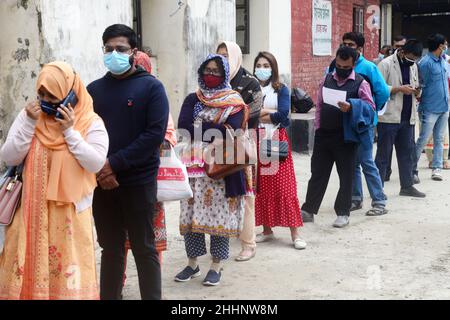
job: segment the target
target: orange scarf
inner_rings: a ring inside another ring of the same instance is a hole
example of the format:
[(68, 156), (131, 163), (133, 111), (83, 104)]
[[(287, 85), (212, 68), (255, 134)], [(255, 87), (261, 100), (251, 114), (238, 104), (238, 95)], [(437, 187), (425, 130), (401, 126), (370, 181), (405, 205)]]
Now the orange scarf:
[(212, 108), (226, 109), (230, 107), (234, 107), (232, 114), (237, 113), (246, 107), (246, 105), (241, 96), (237, 91), (231, 90), (222, 91), (215, 94), (209, 97), (205, 96), (201, 90), (197, 90), (196, 94), (200, 102), (205, 106)]
[[(75, 204), (93, 192), (97, 185), (95, 174), (87, 171), (82, 167), (69, 150), (59, 124), (53, 118), (42, 113), (37, 122), (35, 136), (43, 146), (52, 151), (51, 153), (51, 164), (48, 181), (47, 192), (47, 200), (64, 204), (71, 203)], [(37, 85), (37, 90), (44, 88), (50, 93), (58, 99), (62, 101), (69, 93), (72, 87), (78, 99), (78, 104), (74, 106), (75, 118), (74, 129), (85, 137), (92, 123), (101, 118), (93, 111), (93, 101), (79, 77), (68, 64), (61, 62), (54, 62), (44, 66), (38, 78)]]

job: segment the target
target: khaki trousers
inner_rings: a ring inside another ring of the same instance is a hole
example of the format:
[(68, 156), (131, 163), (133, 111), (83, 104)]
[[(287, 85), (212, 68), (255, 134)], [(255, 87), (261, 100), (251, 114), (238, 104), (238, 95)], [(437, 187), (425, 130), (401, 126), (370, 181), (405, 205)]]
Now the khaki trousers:
[(256, 240), (255, 229), (255, 196), (245, 196), (245, 209), (243, 227), (242, 231), (239, 238), (241, 242), (242, 249), (256, 249), (256, 243), (255, 238)]

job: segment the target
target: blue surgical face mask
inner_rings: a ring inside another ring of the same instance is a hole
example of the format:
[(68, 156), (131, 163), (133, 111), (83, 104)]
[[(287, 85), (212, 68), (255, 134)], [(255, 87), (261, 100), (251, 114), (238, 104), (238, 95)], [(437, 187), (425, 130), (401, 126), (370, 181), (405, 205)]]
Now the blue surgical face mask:
[(110, 53), (104, 54), (104, 63), (106, 67), (112, 74), (117, 75), (122, 75), (124, 74), (131, 69), (131, 65), (130, 60), (131, 55), (120, 53), (114, 50), (114, 51)]
[(261, 81), (268, 81), (272, 76), (272, 69), (268, 68), (256, 68), (255, 71), (255, 76)]
[(47, 101), (41, 100), (40, 99), (41, 110), (46, 114), (50, 116), (56, 116), (57, 112), (58, 113), (57, 109), (60, 107), (60, 103), (52, 103)]

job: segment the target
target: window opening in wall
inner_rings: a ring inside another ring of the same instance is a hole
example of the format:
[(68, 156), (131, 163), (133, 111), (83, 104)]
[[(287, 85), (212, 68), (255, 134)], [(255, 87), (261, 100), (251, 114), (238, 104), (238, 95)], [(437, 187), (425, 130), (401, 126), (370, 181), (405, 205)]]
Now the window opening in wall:
[(134, 0), (133, 3), (133, 28), (135, 31), (137, 35), (138, 41), (137, 46), (139, 50), (142, 50), (142, 13), (141, 0)]
[(236, 0), (236, 40), (237, 44), (241, 47), (243, 54), (250, 54), (250, 29), (249, 0)]
[(353, 9), (353, 31), (356, 32), (364, 33), (364, 9), (361, 7), (357, 7), (356, 5)]

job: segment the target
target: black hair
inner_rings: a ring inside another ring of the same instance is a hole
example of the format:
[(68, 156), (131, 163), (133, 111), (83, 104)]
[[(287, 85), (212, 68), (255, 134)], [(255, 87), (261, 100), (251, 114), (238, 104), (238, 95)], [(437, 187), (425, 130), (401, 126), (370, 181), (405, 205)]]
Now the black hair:
[(407, 39), (407, 37), (403, 35), (398, 35), (396, 36), (395, 36), (393, 40), (395, 41), (393, 42), (399, 42)]
[(439, 47), (440, 45), (445, 44), (446, 40), (446, 38), (444, 35), (440, 34), (432, 34), (428, 39), (428, 48), (430, 52), (432, 52), (436, 51)]
[(415, 39), (409, 39), (402, 48), (403, 52), (406, 53), (410, 53), (417, 57), (421, 57), (423, 53), (423, 45), (419, 40)]
[(349, 40), (354, 41), (357, 45), (359, 47), (364, 47), (365, 41), (364, 35), (362, 33), (358, 32), (348, 32), (343, 35), (343, 41), (345, 40)]
[(358, 54), (356, 50), (352, 48), (345, 46), (339, 48), (336, 54), (336, 57), (338, 57), (344, 60), (348, 60), (350, 57), (353, 61), (353, 63), (355, 63), (358, 57)]
[(225, 43), (221, 43), (217, 48), (216, 52), (220, 50), (221, 49), (226, 49), (228, 52), (228, 48), (226, 44)]
[(103, 44), (106, 44), (110, 39), (120, 37), (126, 37), (132, 49), (135, 49), (137, 46), (137, 36), (134, 30), (127, 26), (122, 24), (115, 24), (110, 26), (104, 31), (102, 39), (103, 39)]

